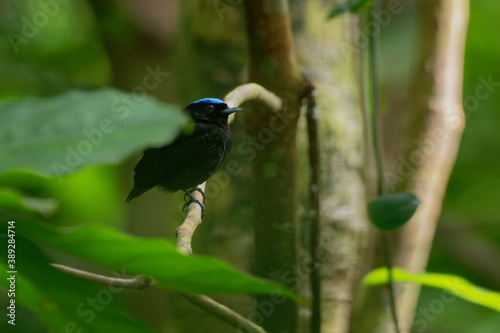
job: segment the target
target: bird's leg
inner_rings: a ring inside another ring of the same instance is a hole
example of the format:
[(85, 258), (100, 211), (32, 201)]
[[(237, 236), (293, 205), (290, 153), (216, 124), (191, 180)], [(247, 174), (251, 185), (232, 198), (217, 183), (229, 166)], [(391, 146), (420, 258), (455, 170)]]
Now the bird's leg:
[[(187, 195), (189, 197), (189, 201), (185, 204), (184, 204), (182, 209), (185, 213), (187, 209), (187, 208), (190, 204), (194, 202), (200, 205), (202, 212), (202, 216), (204, 216), (206, 198), (206, 194), (203, 192), (201, 188), (197, 187), (194, 188), (188, 191), (184, 189), (185, 194), (184, 199), (185, 199)], [(196, 199), (192, 194), (194, 191), (198, 191), (202, 194), (203, 198), (203, 203)]]

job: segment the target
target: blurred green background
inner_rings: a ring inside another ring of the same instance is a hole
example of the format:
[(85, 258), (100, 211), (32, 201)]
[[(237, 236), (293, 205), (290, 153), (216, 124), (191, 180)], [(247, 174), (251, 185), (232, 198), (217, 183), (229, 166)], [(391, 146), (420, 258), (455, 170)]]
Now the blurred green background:
[[(159, 67), (170, 74), (156, 88), (147, 92), (162, 100), (182, 106), (193, 100), (208, 96), (222, 98), (232, 87), (244, 82), (246, 51), (242, 6), (231, 7), (230, 15), (220, 16), (209, 1), (205, 6), (206, 15), (200, 15), (186, 5), (180, 8), (178, 2), (77, 0), (64, 3), (53, 1), (3, 0), (0, 4), (0, 98), (13, 99), (23, 96), (50, 96), (72, 88), (90, 89), (105, 86), (112, 86), (128, 91), (142, 85), (147, 69)], [(500, 291), (500, 142), (498, 134), (500, 122), (500, 67), (497, 63), (500, 52), (498, 29), (500, 2), (493, 0), (471, 0), (469, 25), (466, 48), (463, 92), (467, 121), (457, 161), (449, 183), (440, 221), (428, 266), (429, 271), (461, 275), (475, 284)], [(124, 205), (125, 198), (132, 185), (132, 169), (139, 155), (121, 165), (87, 168), (60, 181), (33, 175), (10, 173), (0, 175), (0, 185), (17, 187), (34, 198), (57, 197), (59, 202), (40, 200), (36, 203), (47, 216), (52, 216), (54, 204), (59, 207), (53, 218), (58, 225), (77, 225), (91, 222), (115, 226), (141, 236), (172, 236), (182, 217), (178, 207), (183, 202), (180, 193), (168, 197), (154, 190), (146, 194), (131, 205)], [(251, 226), (245, 224), (251, 208), (249, 194), (234, 195), (236, 187), (249, 186), (250, 164), (234, 149), (230, 158), (241, 163), (242, 173), (211, 204), (218, 217), (216, 221), (208, 215), (203, 224), (212, 239), (196, 239), (198, 252), (215, 254), (236, 251), (234, 258), (250, 253), (239, 245), (249, 244)], [(500, 332), (500, 316), (494, 311), (459, 300), (441, 307), (437, 304), (441, 291), (423, 287), (415, 320), (425, 319), (425, 331), (415, 325), (414, 332), (430, 332), (480, 333)], [(120, 295), (121, 301), (140, 318), (153, 323), (169, 306), (159, 293), (148, 292), (145, 296)], [(248, 230), (248, 235), (239, 236), (243, 244), (218, 244), (216, 240), (234, 231), (231, 223), (242, 220), (239, 229)], [(237, 120), (232, 126), (235, 145), (245, 138), (243, 120)], [(19, 332), (43, 332), (35, 320), (20, 322)], [(497, 82), (491, 89), (487, 98), (477, 97), (477, 90), (484, 80)], [(229, 254), (224, 258), (237, 267), (247, 269)], [(32, 318), (33, 313), (19, 311), (19, 318)], [(148, 306), (137, 305), (141, 299), (155, 303)], [(45, 21), (39, 14), (42, 9), (51, 17)], [(202, 18), (194, 23), (190, 18), (196, 15)], [(0, 329), (6, 331), (6, 323), (2, 319)], [(213, 19), (217, 24), (208, 24)]]

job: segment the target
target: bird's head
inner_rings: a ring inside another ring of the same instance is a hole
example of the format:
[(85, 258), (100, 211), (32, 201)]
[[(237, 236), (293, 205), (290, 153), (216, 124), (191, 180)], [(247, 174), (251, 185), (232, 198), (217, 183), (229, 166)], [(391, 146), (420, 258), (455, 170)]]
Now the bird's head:
[(232, 113), (243, 110), (237, 107), (229, 108), (227, 104), (223, 101), (219, 99), (215, 98), (205, 98), (193, 102), (186, 106), (184, 110), (191, 116), (196, 123), (215, 123), (227, 126), (228, 122), (228, 116)]

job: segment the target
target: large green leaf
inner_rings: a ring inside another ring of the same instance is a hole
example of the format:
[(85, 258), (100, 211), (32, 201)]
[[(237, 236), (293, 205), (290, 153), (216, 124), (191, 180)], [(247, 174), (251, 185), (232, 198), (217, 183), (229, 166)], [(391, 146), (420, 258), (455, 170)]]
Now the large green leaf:
[(33, 213), (33, 210), (24, 203), (22, 199), (23, 199), (22, 195), (17, 191), (13, 189), (0, 187), (0, 211), (8, 210), (12, 210), (25, 213)]
[[(174, 245), (164, 239), (156, 238), (147, 239), (128, 236), (108, 227), (100, 225), (87, 225), (79, 228), (61, 229), (54, 229), (44, 224), (17, 218), (16, 223), (17, 231), (36, 241), (48, 246), (109, 268), (124, 269), (131, 274), (143, 274), (153, 277), (158, 285), (190, 293), (204, 293), (208, 294), (221, 293), (262, 293), (281, 292), (290, 297), (297, 298), (293, 293), (279, 285), (252, 277), (238, 271), (216, 258), (197, 256), (186, 256), (177, 251)], [(0, 219), (6, 220), (7, 218), (0, 215)]]
[(18, 190), (9, 188), (0, 187), (0, 211), (5, 213), (11, 211), (31, 215), (52, 215), (57, 207), (58, 205), (58, 201), (54, 199), (29, 197), (23, 196)]
[[(462, 277), (448, 274), (431, 273), (419, 274), (414, 274), (399, 268), (393, 268), (393, 280), (404, 282), (416, 282), (426, 286), (448, 290), (455, 295), (470, 302), (484, 306), (500, 312), (500, 293), (476, 286)], [(365, 276), (363, 280), (363, 284), (372, 285), (382, 284), (388, 282), (388, 271), (386, 267), (376, 269)]]
[(69, 91), (48, 99), (27, 98), (16, 101), (0, 101), (0, 172), (12, 169), (27, 169), (46, 174), (57, 175), (67, 174), (85, 166), (94, 165), (119, 163), (129, 156), (149, 146), (161, 146), (171, 141), (177, 134), (185, 122), (185, 117), (179, 112), (177, 107), (162, 103), (151, 97), (130, 95), (115, 89), (106, 88), (93, 91)]
[[(51, 332), (102, 332), (153, 333), (154, 330), (125, 314), (120, 308), (118, 298), (120, 293), (138, 292), (100, 285), (68, 275), (50, 266), (48, 259), (35, 244), (19, 234), (15, 234), (16, 252), (15, 297), (13, 294), (16, 304), (16, 332), (29, 332), (33, 330), (33, 326), (29, 313), (21, 312), (20, 306), (35, 311), (41, 324)], [(0, 269), (4, 272), (13, 270), (7, 268), (7, 254), (0, 259)], [(10, 281), (4, 278), (0, 280), (0, 289), (10, 290)], [(5, 229), (2, 224), (2, 252), (6, 253)], [(10, 326), (6, 331), (13, 327), (5, 322), (11, 318), (6, 317), (4, 321), (0, 324), (0, 328)], [(89, 299), (94, 301), (95, 307), (89, 303)]]

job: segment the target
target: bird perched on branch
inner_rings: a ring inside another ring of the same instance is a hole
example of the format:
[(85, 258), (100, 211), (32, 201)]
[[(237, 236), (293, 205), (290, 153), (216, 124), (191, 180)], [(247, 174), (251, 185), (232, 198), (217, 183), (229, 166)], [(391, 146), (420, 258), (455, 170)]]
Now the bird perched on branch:
[(219, 168), (231, 147), (231, 134), (228, 123), (228, 115), (243, 109), (237, 107), (231, 108), (222, 100), (214, 98), (204, 98), (189, 104), (183, 110), (192, 118), (194, 126), (189, 130), (184, 129), (173, 142), (163, 147), (147, 149), (141, 159), (135, 167), (134, 186), (127, 198), (126, 203), (156, 186), (165, 191), (172, 192), (183, 190), (190, 200), (184, 205), (183, 209), (193, 202), (199, 203), (204, 213), (204, 204), (193, 197), (192, 193), (197, 190), (201, 192), (205, 199), (206, 195), (197, 186), (210, 178)]

